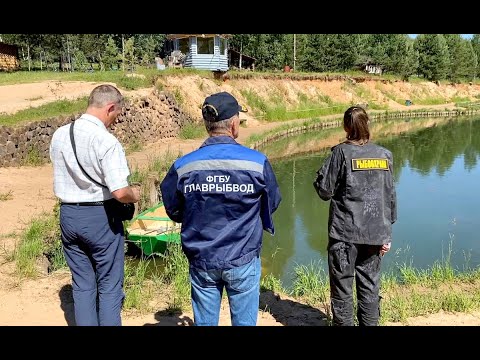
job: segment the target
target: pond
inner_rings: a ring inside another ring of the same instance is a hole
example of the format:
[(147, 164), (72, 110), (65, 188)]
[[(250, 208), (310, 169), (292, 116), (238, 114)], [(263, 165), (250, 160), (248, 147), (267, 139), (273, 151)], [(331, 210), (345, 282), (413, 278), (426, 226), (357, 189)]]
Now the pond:
[[(393, 226), (392, 250), (383, 258), (383, 271), (395, 271), (403, 265), (426, 269), (438, 262), (449, 261), (454, 268), (461, 270), (477, 267), (480, 263), (480, 237), (477, 232), (480, 221), (480, 193), (478, 186), (480, 175), (479, 155), (480, 149), (480, 125), (480, 118), (456, 118), (452, 119), (410, 119), (379, 121), (371, 124), (372, 140), (392, 151), (394, 158), (394, 175), (396, 183), (398, 210), (398, 220)], [(326, 270), (327, 225), (329, 204), (318, 197), (312, 185), (316, 172), (330, 151), (330, 147), (343, 140), (345, 134), (341, 128), (314, 131), (278, 140), (259, 149), (270, 158), (284, 199), (274, 216), (276, 234), (272, 236), (265, 232), (262, 254), (264, 275), (270, 273), (281, 279), (284, 286), (291, 286), (294, 268), (298, 265), (320, 264)]]

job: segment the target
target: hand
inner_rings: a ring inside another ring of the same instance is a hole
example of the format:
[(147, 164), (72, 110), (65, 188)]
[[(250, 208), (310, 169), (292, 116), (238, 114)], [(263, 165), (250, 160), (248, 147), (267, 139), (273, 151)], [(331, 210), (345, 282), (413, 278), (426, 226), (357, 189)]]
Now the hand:
[(391, 242), (388, 243), (383, 245), (382, 244), (380, 251), (380, 256), (382, 256), (390, 250), (391, 246)]
[(131, 189), (135, 200), (134, 201), (135, 203), (139, 201), (140, 199), (140, 188), (136, 186), (131, 186)]

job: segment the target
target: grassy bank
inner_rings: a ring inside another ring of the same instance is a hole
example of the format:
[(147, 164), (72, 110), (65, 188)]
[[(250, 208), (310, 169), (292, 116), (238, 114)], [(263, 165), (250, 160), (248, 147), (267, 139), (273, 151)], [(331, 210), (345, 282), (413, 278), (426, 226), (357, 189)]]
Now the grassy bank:
[(47, 81), (80, 81), (104, 83), (115, 83), (120, 89), (127, 90), (133, 90), (141, 88), (153, 86), (159, 72), (155, 69), (140, 69), (134, 73), (141, 75), (140, 77), (136, 76), (127, 76), (129, 72), (115, 71), (76, 72), (64, 72), (42, 71), (20, 71), (0, 74), (0, 85), (9, 85)]
[[(381, 297), (381, 313), (380, 324), (399, 322), (405, 323), (409, 317), (424, 316), (442, 311), (466, 313), (480, 309), (480, 268), (461, 271), (454, 269), (448, 261), (438, 262), (426, 269), (416, 269), (405, 264), (400, 267), (399, 274), (388, 273), (382, 274)], [(328, 276), (320, 264), (313, 263), (309, 265), (300, 265), (294, 268), (295, 277), (291, 289), (286, 289), (282, 286), (281, 281), (270, 275), (265, 276), (262, 281), (262, 287), (293, 298), (301, 302), (320, 309), (330, 316), (329, 291)]]
[(28, 122), (47, 120), (47, 119), (62, 116), (68, 116), (80, 113), (85, 110), (88, 101), (88, 97), (83, 97), (75, 100), (59, 100), (36, 107), (32, 107), (24, 110), (21, 110), (13, 114), (0, 114), (0, 126), (12, 126)]
[[(480, 268), (461, 270), (452, 267), (449, 255), (446, 260), (436, 262), (428, 269), (417, 269), (407, 264), (402, 264), (397, 267), (396, 271), (382, 274), (381, 297), (381, 324), (392, 322), (406, 322), (407, 318), (436, 313), (440, 311), (466, 313), (480, 309)], [(124, 307), (125, 311), (144, 312), (158, 310), (159, 306), (164, 308), (167, 313), (181, 312), (190, 310), (190, 285), (188, 277), (188, 264), (179, 244), (171, 243), (163, 257), (140, 259), (128, 259), (125, 263), (125, 277), (124, 288), (126, 296)], [(49, 270), (54, 271), (66, 267), (61, 246), (58, 221), (58, 214), (43, 215), (33, 220), (20, 237), (15, 251), (6, 258), (15, 261), (16, 272), (20, 279), (35, 278), (38, 274), (38, 265), (43, 256), (47, 257), (50, 263)], [(328, 277), (321, 263), (313, 262), (309, 264), (297, 265), (294, 269), (294, 279), (290, 288), (286, 288), (279, 279), (271, 274), (265, 274), (261, 281), (262, 289), (285, 295), (297, 301), (319, 309), (329, 316), (329, 288)]]
[(7, 256), (7, 260), (15, 261), (15, 270), (16, 274), (20, 279), (25, 278), (36, 278), (39, 274), (39, 265), (42, 261), (42, 259), (47, 260), (49, 264), (48, 271), (54, 271), (66, 267), (66, 262), (63, 254), (61, 242), (59, 222), (59, 207), (57, 204), (51, 214), (44, 213), (33, 219), (20, 236), (17, 244), (12, 253)]

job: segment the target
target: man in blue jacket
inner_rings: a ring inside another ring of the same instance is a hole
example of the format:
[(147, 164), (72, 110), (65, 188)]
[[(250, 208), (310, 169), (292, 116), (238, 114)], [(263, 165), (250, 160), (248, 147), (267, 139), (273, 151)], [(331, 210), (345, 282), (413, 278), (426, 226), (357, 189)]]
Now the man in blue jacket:
[(234, 140), (238, 137), (240, 125), (239, 112), (244, 111), (233, 96), (225, 91), (206, 97), (202, 107), (202, 115), (209, 136), (200, 148), (176, 160), (171, 167), (160, 186), (164, 205), (168, 216), (174, 221), (182, 224), (181, 234), (182, 248), (190, 264), (191, 295), (195, 326), (218, 326), (222, 294), (226, 288), (230, 308), (232, 326), (253, 326), (257, 323), (261, 270), (260, 252), (262, 245), (263, 229), (274, 235), (273, 214), (281, 200), (279, 188), (270, 163), (264, 154), (241, 145)]

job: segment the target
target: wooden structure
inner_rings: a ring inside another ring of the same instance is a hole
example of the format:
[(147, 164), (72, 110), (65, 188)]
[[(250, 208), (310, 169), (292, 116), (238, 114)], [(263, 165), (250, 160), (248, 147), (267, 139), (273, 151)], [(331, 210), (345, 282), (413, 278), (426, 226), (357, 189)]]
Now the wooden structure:
[(168, 34), (166, 39), (172, 41), (172, 50), (169, 57), (168, 66), (173, 67), (181, 67), (192, 68), (222, 72), (226, 72), (229, 68), (228, 59), (228, 39), (232, 36), (228, 34)]
[(381, 66), (377, 64), (369, 63), (368, 63), (364, 65), (363, 70), (368, 73), (371, 74), (381, 75), (383, 72), (383, 70)]
[(161, 254), (166, 251), (168, 243), (181, 243), (181, 238), (180, 233), (181, 229), (181, 225), (170, 220), (162, 203), (161, 202), (144, 211), (133, 218), (131, 223), (126, 227), (126, 241), (135, 244), (143, 254), (147, 256), (155, 254)]
[(15, 45), (11, 45), (4, 43), (0, 42), (0, 71), (14, 71), (20, 69), (20, 64), (18, 54), (18, 47)]
[(255, 66), (256, 58), (246, 55), (240, 52), (233, 49), (229, 49), (228, 51), (228, 55), (230, 67), (240, 69), (245, 69), (254, 71), (255, 70)]

